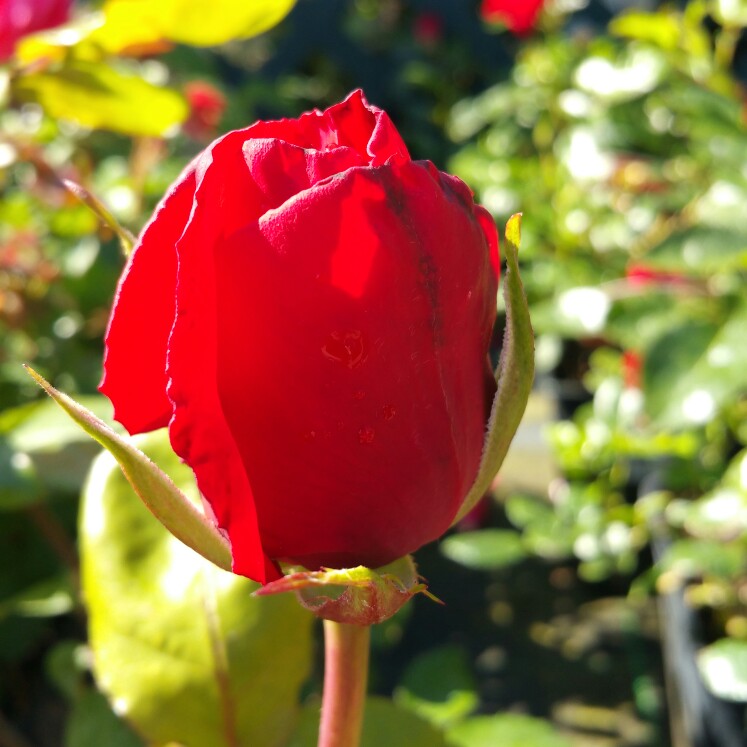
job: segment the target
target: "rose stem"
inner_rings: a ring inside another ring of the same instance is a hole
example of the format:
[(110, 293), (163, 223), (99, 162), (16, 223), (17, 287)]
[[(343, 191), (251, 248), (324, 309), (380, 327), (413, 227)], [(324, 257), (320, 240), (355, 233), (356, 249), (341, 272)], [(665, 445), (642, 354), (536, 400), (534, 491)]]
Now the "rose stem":
[(318, 747), (359, 747), (367, 683), (370, 636), (370, 627), (338, 623), (324, 619), (325, 649), (325, 665), (322, 708)]

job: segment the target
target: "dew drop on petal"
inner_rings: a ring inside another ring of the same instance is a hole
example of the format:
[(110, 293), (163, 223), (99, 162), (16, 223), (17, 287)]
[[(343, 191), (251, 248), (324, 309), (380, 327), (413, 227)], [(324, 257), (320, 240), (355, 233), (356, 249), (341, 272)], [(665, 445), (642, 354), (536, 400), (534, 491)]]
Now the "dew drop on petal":
[(375, 436), (375, 429), (370, 426), (365, 426), (360, 428), (358, 432), (358, 436), (360, 444), (370, 444), (374, 442)]

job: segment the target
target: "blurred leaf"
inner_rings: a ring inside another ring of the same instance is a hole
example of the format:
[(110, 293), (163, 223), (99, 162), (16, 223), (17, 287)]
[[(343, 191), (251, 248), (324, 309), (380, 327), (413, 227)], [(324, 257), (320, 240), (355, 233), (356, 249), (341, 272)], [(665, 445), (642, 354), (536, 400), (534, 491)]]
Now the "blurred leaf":
[(663, 10), (656, 13), (648, 13), (640, 11), (630, 11), (623, 13), (611, 21), (609, 29), (612, 34), (626, 38), (649, 42), (669, 52), (678, 48), (681, 36), (681, 20), (678, 14), (670, 10)]
[(674, 542), (670, 545), (657, 563), (657, 569), (660, 575), (669, 574), (679, 583), (707, 575), (711, 575), (729, 579), (743, 571), (747, 559), (745, 550), (737, 544), (729, 544), (713, 541), (690, 539), (682, 539)]
[[(311, 618), (290, 595), (260, 599), (250, 596), (257, 585), (246, 579), (217, 569), (166, 532), (134, 494), (111, 456), (105, 453), (96, 461), (85, 489), (80, 532), (83, 590), (90, 616), (90, 637), (97, 681), (116, 706), (149, 740), (158, 743), (173, 741), (196, 747), (217, 747), (228, 744), (227, 729), (240, 735), (242, 745), (274, 747), (293, 727), (297, 713), (298, 690), (307, 675), (311, 657)], [(177, 484), (195, 500), (199, 500), (192, 473), (171, 450), (165, 431), (137, 440), (149, 456), (165, 466)]]
[(417, 657), (406, 669), (400, 682), (394, 692), (394, 700), (397, 705), (414, 712), (437, 727), (442, 728), (459, 721), (474, 711), (480, 703), (475, 679), (470, 668), (470, 662), (464, 650), (457, 646), (444, 646), (439, 648), (431, 649)]
[(19, 76), (14, 82), (14, 94), (21, 101), (39, 103), (51, 117), (75, 122), (85, 127), (109, 130), (131, 136), (164, 136), (187, 118), (188, 107), (181, 95), (174, 91), (153, 85), (139, 76), (122, 73), (102, 63), (71, 61), (55, 72), (38, 72)]
[(747, 493), (725, 488), (718, 488), (687, 505), (684, 522), (684, 526), (688, 533), (696, 537), (729, 540), (747, 532)]
[(728, 400), (747, 388), (747, 345), (743, 344), (747, 325), (747, 302), (741, 301), (720, 325), (707, 322), (692, 322), (673, 329), (661, 337), (648, 353), (644, 365), (643, 385), (647, 412), (655, 423), (673, 428), (703, 424), (711, 420)]
[(79, 640), (60, 640), (46, 655), (44, 661), (44, 668), (48, 679), (67, 700), (72, 701), (79, 695), (85, 681), (87, 648)]
[(512, 530), (490, 529), (485, 529), (455, 534), (445, 538), (440, 545), (441, 552), (449, 559), (466, 567), (476, 570), (494, 570), (512, 565), (523, 560), (526, 554), (520, 534)]
[(163, 40), (167, 40), (197, 46), (213, 46), (232, 40), (252, 37), (270, 29), (282, 20), (295, 4), (294, 0), (180, 0), (106, 0), (104, 7), (105, 23), (92, 35), (91, 40), (102, 45), (109, 52), (125, 51), (129, 48), (145, 46)]
[[(45, 398), (34, 403), (6, 410), (0, 413), (0, 434), (7, 434), (8, 441), (14, 450), (27, 453), (42, 451), (55, 451), (68, 444), (88, 441), (90, 437), (57, 405), (51, 400)], [(79, 403), (99, 417), (107, 419), (111, 418), (112, 406), (105, 397), (97, 395), (85, 395), (79, 397)]]
[(16, 510), (36, 503), (40, 496), (40, 489), (28, 456), (20, 456), (12, 449), (4, 438), (0, 437), (0, 511)]
[(697, 662), (700, 673), (710, 691), (718, 697), (731, 701), (740, 702), (747, 702), (747, 641), (728, 638), (724, 638), (700, 650), (697, 658)]
[[(399, 708), (386, 698), (370, 697), (366, 701), (362, 736), (360, 747), (446, 747), (443, 736), (440, 731), (413, 713)], [(285, 747), (316, 747), (317, 743), (320, 710), (317, 704), (304, 709), (299, 727)]]
[(715, 5), (715, 16), (717, 21), (723, 25), (734, 27), (747, 27), (747, 0), (716, 0)]
[(520, 494), (509, 495), (505, 500), (505, 508), (506, 514), (510, 522), (515, 526), (520, 529), (540, 521), (545, 522), (552, 519), (553, 515), (553, 510), (551, 504), (546, 500), (532, 496)]
[(706, 276), (714, 273), (733, 271), (747, 268), (747, 231), (736, 228), (726, 228), (697, 226), (680, 232), (674, 233), (653, 249), (646, 255), (646, 263), (658, 268), (689, 273), (696, 273)]
[(104, 697), (95, 691), (90, 691), (85, 694), (75, 703), (66, 728), (64, 742), (64, 747), (95, 747), (102, 745), (109, 747), (144, 747), (143, 743), (122, 720), (115, 715)]
[(75, 607), (75, 592), (68, 576), (58, 576), (35, 584), (16, 595), (0, 602), (0, 618), (10, 615), (16, 615), (22, 617), (52, 617), (68, 613)]
[(448, 746), (455, 747), (570, 747), (570, 741), (555, 731), (550, 723), (542, 719), (516, 714), (499, 714), (492, 716), (481, 716), (467, 719), (448, 731)]

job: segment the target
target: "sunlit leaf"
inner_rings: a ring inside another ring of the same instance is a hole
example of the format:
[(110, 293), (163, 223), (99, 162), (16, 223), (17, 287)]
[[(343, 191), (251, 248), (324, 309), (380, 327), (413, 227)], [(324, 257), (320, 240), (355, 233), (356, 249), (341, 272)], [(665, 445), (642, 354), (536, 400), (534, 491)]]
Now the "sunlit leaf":
[[(95, 464), (84, 492), (81, 525), (82, 583), (90, 620), (90, 637), (97, 681), (113, 702), (116, 712), (125, 715), (149, 741), (161, 744), (172, 741), (196, 747), (239, 745), (246, 747), (276, 747), (293, 728), (297, 713), (298, 690), (307, 676), (311, 661), (311, 616), (289, 595), (259, 599), (250, 595), (257, 585), (245, 578), (221, 571), (178, 542), (152, 517), (132, 491), (112, 457), (104, 453)], [(165, 431), (139, 439), (138, 445), (165, 467), (184, 492), (199, 500), (192, 473), (172, 452)]]
[(570, 747), (570, 741), (556, 731), (550, 723), (542, 719), (516, 714), (499, 714), (492, 716), (481, 716), (468, 719), (458, 724), (448, 731), (448, 744), (453, 747)]
[[(446, 747), (442, 733), (412, 712), (399, 708), (390, 701), (379, 697), (369, 697), (366, 702), (362, 736), (360, 747)], [(298, 729), (285, 747), (316, 747), (317, 743), (320, 710), (318, 706), (311, 706), (305, 709)]]
[(440, 547), (443, 554), (451, 560), (469, 568), (477, 570), (494, 570), (515, 564), (523, 559), (526, 554), (521, 537), (517, 532), (511, 530), (491, 529), (483, 529), (451, 535), (442, 541)]
[(728, 400), (747, 388), (747, 345), (743, 344), (747, 325), (747, 303), (742, 302), (737, 304), (721, 325), (706, 321), (687, 323), (673, 329), (661, 337), (648, 354), (644, 364), (643, 386), (648, 414), (657, 424), (675, 427), (701, 425), (710, 421)]
[(139, 76), (120, 72), (102, 63), (80, 62), (69, 62), (59, 70), (32, 73), (15, 78), (13, 91), (18, 100), (39, 103), (51, 117), (72, 121), (86, 127), (109, 130), (132, 136), (163, 136), (183, 122), (188, 113), (188, 107), (181, 95), (174, 91), (153, 85)]
[(717, 641), (701, 650), (698, 655), (697, 662), (701, 675), (707, 686), (715, 695), (726, 700), (741, 702), (747, 702), (747, 641), (726, 638)]
[(281, 21), (295, 4), (294, 0), (190, 0), (109, 0), (104, 4), (105, 24), (91, 37), (110, 51), (121, 51), (130, 47), (146, 45), (163, 39), (196, 46), (213, 46), (235, 39), (249, 38), (268, 30)]

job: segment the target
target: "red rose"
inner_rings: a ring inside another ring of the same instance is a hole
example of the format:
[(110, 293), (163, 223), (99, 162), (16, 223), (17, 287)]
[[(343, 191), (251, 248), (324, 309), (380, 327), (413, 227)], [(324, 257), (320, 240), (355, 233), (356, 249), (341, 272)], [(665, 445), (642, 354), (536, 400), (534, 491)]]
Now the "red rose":
[(5, 60), (12, 55), (17, 41), (24, 36), (33, 32), (55, 27), (64, 23), (68, 20), (72, 0), (0, 0), (0, 60)]
[(190, 110), (189, 117), (184, 125), (184, 129), (189, 135), (198, 140), (208, 141), (214, 137), (218, 126), (226, 108), (227, 103), (225, 97), (219, 90), (209, 83), (202, 81), (193, 81), (185, 85), (184, 91)]
[(640, 287), (655, 285), (684, 286), (688, 285), (688, 279), (684, 275), (673, 272), (666, 272), (642, 263), (631, 263), (626, 269), (626, 280), (631, 286)]
[(185, 170), (161, 203), (141, 237), (120, 282), (106, 341), (105, 375), (100, 388), (115, 404), (115, 417), (133, 434), (169, 425), (172, 447), (194, 471), (206, 503), (231, 542), (234, 571), (263, 582), (279, 577), (276, 561), (289, 560), (309, 567), (382, 566), (440, 536), (449, 527), (477, 474), (494, 384), (487, 353), (494, 320), (499, 248), (494, 223), (460, 180), (440, 172), (429, 162), (413, 162), (388, 116), (356, 93), (324, 112), (314, 111), (294, 120), (261, 122), (217, 140)]
[(480, 12), (483, 19), (491, 23), (498, 22), (504, 24), (508, 29), (517, 34), (522, 35), (526, 34), (534, 28), (540, 11), (545, 0), (482, 0)]

